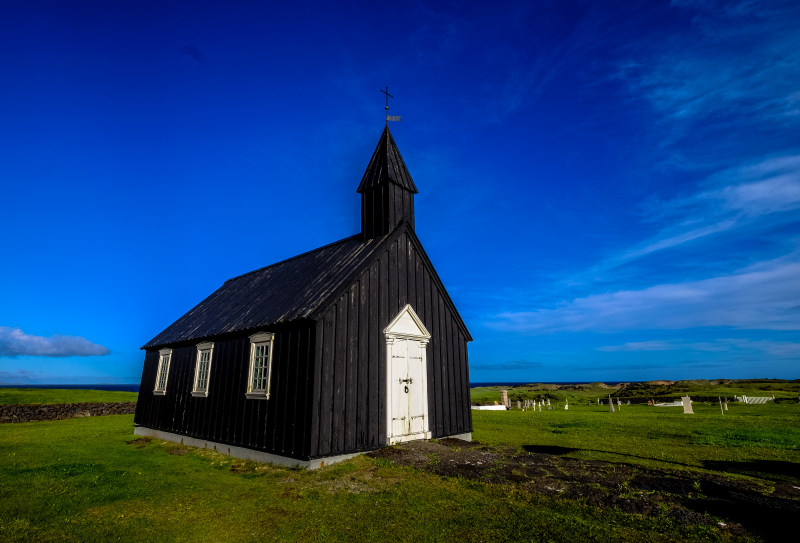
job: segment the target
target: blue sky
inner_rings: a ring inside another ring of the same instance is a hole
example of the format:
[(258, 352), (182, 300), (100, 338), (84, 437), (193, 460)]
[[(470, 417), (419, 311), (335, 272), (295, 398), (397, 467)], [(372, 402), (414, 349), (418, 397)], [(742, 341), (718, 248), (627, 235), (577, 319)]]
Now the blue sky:
[(262, 2), (32, 2), (6, 5), (0, 24), (0, 119), (3, 249), (0, 270), (0, 383), (138, 383), (144, 357), (138, 348), (231, 277), (359, 232), (360, 204), (356, 189), (383, 127), (383, 86), (393, 94), (391, 113), (404, 117), (391, 129), (417, 186), (417, 232), (475, 339), (469, 346), (472, 381), (571, 381), (749, 377), (800, 378), (800, 4), (792, 1), (514, 2), (295, 3), (292, 7)]

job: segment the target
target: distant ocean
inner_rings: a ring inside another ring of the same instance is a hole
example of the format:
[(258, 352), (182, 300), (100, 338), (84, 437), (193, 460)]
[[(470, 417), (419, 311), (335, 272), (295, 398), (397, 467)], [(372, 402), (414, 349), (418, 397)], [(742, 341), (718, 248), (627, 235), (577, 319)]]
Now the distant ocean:
[(95, 390), (118, 391), (139, 392), (139, 384), (0, 384), (0, 388), (27, 388), (50, 389), (84, 389)]

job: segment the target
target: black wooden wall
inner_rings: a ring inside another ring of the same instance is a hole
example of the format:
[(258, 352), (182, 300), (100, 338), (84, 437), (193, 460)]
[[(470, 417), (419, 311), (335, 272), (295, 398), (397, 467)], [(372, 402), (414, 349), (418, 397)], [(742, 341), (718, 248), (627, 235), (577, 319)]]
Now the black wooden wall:
[(356, 280), (327, 310), (316, 324), (317, 344), (315, 352), (310, 454), (315, 457), (374, 449), (386, 444), (385, 382), (386, 376), (386, 345), (383, 330), (407, 303), (411, 305), (432, 336), (427, 348), (430, 429), (435, 438), (472, 431), (467, 351), (468, 333), (455, 312), (428, 259), (414, 238), (405, 230)]
[(311, 393), (311, 375), (315, 342), (313, 321), (301, 321), (290, 327), (262, 330), (275, 332), (273, 359), (269, 400), (245, 399), (249, 367), (250, 342), (248, 336), (260, 330), (253, 330), (242, 336), (214, 340), (214, 348), (207, 397), (198, 398), (191, 396), (197, 351), (195, 344), (173, 348), (166, 394), (158, 397), (153, 392), (159, 358), (158, 349), (147, 350), (134, 423), (149, 428), (272, 453), (299, 459), (308, 459), (310, 451)]
[(385, 182), (362, 192), (362, 233), (366, 239), (383, 236), (391, 232), (404, 220), (414, 227), (414, 196), (412, 192), (391, 182)]

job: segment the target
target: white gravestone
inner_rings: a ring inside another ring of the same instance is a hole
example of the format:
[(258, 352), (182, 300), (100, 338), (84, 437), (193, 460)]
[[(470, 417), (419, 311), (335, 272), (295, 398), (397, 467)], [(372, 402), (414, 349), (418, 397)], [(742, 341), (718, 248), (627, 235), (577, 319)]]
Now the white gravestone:
[(612, 401), (610, 394), (609, 396), (609, 411), (611, 412), (615, 412), (615, 410), (613, 400)]
[(690, 397), (686, 396), (681, 398), (683, 404), (684, 414), (694, 414), (692, 408), (691, 401)]

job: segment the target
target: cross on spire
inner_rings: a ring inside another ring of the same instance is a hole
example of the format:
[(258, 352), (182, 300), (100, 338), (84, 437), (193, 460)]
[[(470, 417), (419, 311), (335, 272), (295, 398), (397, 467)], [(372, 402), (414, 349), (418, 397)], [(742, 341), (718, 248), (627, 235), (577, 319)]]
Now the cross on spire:
[(391, 96), (392, 99), (394, 97), (392, 95), (388, 93), (388, 86), (386, 86), (386, 90), (379, 91), (385, 94), (386, 103), (385, 108), (388, 116), (389, 107), (388, 104), (388, 100)]
[(389, 121), (400, 121), (402, 116), (390, 116), (388, 113), (389, 109), (388, 100), (390, 98), (395, 98), (388, 91), (388, 86), (386, 86), (385, 90), (380, 90), (381, 93), (385, 94), (385, 98), (386, 102), (385, 106), (386, 116), (386, 120), (387, 128)]

